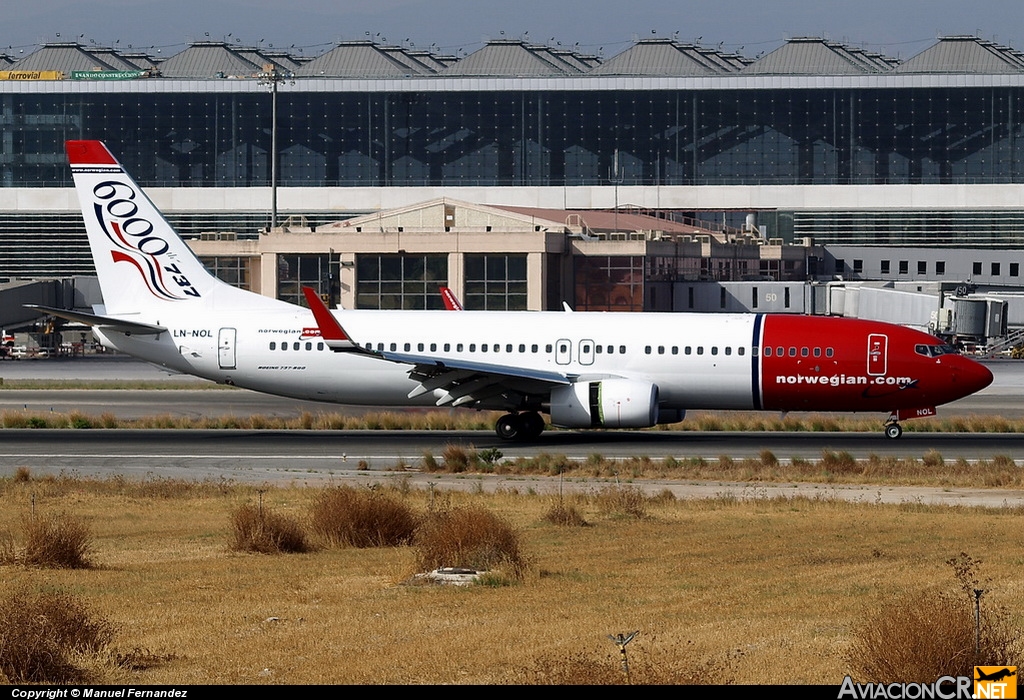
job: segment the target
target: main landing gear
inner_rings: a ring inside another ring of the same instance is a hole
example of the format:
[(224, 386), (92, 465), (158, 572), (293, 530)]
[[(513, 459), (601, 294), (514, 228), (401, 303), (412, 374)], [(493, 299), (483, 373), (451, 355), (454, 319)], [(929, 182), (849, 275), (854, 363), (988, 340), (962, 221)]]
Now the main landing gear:
[(544, 420), (538, 412), (529, 411), (521, 413), (509, 413), (498, 419), (495, 429), (498, 436), (504, 440), (528, 440), (537, 438), (543, 431), (545, 427)]

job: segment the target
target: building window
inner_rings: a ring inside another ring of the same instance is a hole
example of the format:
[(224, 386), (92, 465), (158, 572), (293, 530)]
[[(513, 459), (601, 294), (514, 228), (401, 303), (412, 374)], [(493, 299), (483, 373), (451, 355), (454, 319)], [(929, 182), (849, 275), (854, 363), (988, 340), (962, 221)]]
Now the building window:
[(917, 266), (917, 273), (920, 275), (927, 275), (927, 261), (918, 261)]
[(331, 277), (330, 270), (330, 260), (328, 255), (278, 255), (278, 282), (277, 299), (298, 305), (306, 306), (305, 298), (301, 290), (305, 287), (310, 287), (321, 294), (330, 292)]
[(213, 274), (221, 280), (233, 286), (252, 291), (250, 279), (251, 259), (246, 257), (218, 256), (200, 258), (201, 263)]
[(1011, 277), (1015, 277), (1019, 276), (1019, 263), (1009, 263), (1009, 274)]
[(447, 286), (448, 258), (446, 254), (415, 255), (393, 254), (381, 255), (373, 254), (361, 254), (356, 256), (356, 308), (369, 309), (443, 309), (444, 305), (439, 290), (439, 286)]
[(1001, 273), (1001, 266), (999, 262), (992, 262), (991, 265), (991, 276), (999, 276)]
[(904, 275), (909, 273), (909, 262), (905, 260), (901, 260), (899, 263), (899, 274)]
[(465, 274), (465, 287), (464, 298), (465, 308), (477, 310), (527, 310), (527, 254), (468, 254), (464, 256)]
[(575, 276), (575, 290), (576, 310), (609, 311), (642, 311), (644, 296), (644, 256), (575, 256), (573, 261)]
[(880, 270), (882, 275), (886, 275), (890, 273), (890, 260), (882, 260)]
[(972, 269), (973, 275), (982, 275), (982, 262), (973, 262)]
[(945, 273), (945, 261), (937, 261), (935, 264), (935, 270), (936, 276), (943, 276)]
[(853, 270), (855, 274), (861, 274), (863, 271), (863, 259), (854, 259), (853, 264)]

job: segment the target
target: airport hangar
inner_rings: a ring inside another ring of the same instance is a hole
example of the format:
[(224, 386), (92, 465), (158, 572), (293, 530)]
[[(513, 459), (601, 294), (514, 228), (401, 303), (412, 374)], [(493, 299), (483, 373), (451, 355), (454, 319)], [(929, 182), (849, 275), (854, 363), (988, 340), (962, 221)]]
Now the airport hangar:
[(63, 149), (65, 139), (102, 138), (209, 266), (225, 279), (262, 293), (301, 303), (300, 286), (313, 286), (346, 308), (436, 308), (438, 284), (450, 285), (468, 308), (559, 309), (564, 301), (580, 310), (781, 311), (872, 316), (952, 332), (959, 306), (975, 335), (987, 338), (1024, 324), (1024, 304), (1018, 309), (1024, 225), (1024, 54), (971, 36), (949, 36), (905, 61), (820, 38), (795, 38), (757, 59), (667, 38), (640, 40), (607, 60), (564, 46), (500, 39), (460, 58), (368, 40), (345, 41), (313, 59), (225, 42), (197, 42), (170, 58), (73, 43), (49, 43), (23, 58), (0, 57), (0, 282), (8, 282), (0, 325), (16, 324), (21, 300), (79, 307), (97, 301), (84, 232)]

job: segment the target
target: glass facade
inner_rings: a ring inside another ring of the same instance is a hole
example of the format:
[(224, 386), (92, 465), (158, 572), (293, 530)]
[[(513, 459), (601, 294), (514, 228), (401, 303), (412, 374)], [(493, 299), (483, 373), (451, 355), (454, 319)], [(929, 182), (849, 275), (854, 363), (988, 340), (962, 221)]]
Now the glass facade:
[(527, 254), (465, 254), (464, 259), (465, 289), (464, 308), (474, 310), (527, 310)]
[(444, 309), (443, 301), (438, 288), (448, 285), (448, 256), (444, 254), (361, 254), (356, 256), (356, 306), (361, 309)]
[(302, 287), (310, 287), (320, 295), (329, 295), (326, 300), (329, 306), (335, 305), (337, 298), (337, 261), (332, 261), (329, 255), (286, 255), (278, 255), (278, 282), (277, 299), (298, 305), (307, 306)]
[[(287, 186), (516, 185), (597, 185), (610, 183), (655, 185), (778, 184), (1017, 183), (1024, 180), (1024, 88), (1010, 85), (989, 87), (672, 89), (642, 90), (597, 89), (480, 91), (453, 89), (354, 91), (281, 90), (279, 97), (280, 184)], [(60, 92), (57, 85), (48, 91), (0, 94), (0, 183), (4, 186), (69, 186), (63, 140), (80, 138), (104, 138), (143, 186), (262, 186), (269, 183), (270, 95), (259, 91), (187, 91), (202, 81), (181, 81), (180, 87), (149, 91)]]
[(599, 256), (577, 256), (573, 258), (575, 287), (575, 298), (574, 309), (578, 311), (644, 311), (644, 276), (645, 260), (644, 256)]

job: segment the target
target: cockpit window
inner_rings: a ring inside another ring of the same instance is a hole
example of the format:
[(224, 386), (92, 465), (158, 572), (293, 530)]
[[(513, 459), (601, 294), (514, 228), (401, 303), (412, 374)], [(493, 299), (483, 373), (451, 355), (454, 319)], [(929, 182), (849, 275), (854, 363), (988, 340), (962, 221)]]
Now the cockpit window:
[(958, 354), (955, 348), (951, 346), (942, 344), (938, 345), (933, 345), (919, 344), (915, 346), (915, 352), (926, 357), (937, 357), (948, 354)]

